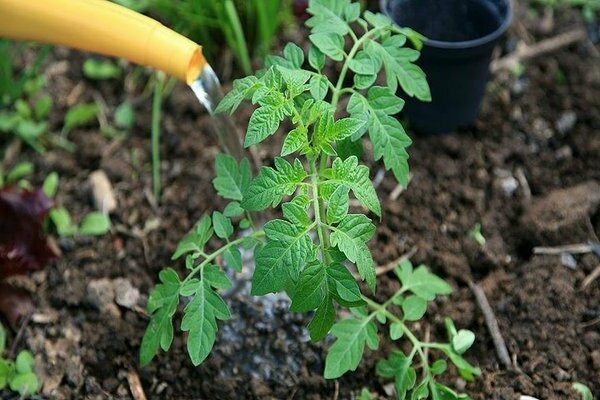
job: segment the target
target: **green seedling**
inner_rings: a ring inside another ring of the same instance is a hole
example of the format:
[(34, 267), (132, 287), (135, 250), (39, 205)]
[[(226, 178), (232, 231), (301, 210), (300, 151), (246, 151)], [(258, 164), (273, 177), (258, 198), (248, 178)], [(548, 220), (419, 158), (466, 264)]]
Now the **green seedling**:
[(581, 400), (594, 400), (594, 398), (590, 388), (583, 384), (578, 382), (577, 382), (572, 385), (572, 388), (578, 392), (581, 396)]
[(85, 61), (83, 65), (83, 73), (86, 78), (94, 80), (100, 80), (115, 79), (121, 77), (123, 72), (122, 69), (111, 61), (106, 59), (99, 60), (90, 58)]
[[(455, 399), (468, 398), (438, 383), (436, 377), (445, 371), (449, 360), (465, 378), (470, 379), (481, 373), (461, 356), (473, 344), (474, 336), (470, 331), (456, 329), (448, 322), (448, 343), (432, 343), (421, 341), (411, 327), (426, 313), (428, 303), (440, 295), (450, 295), (451, 287), (423, 266), (415, 268), (408, 261), (399, 265), (396, 272), (401, 288), (382, 304), (370, 298), (376, 289), (375, 264), (368, 244), (376, 229), (369, 214), (382, 219), (382, 209), (367, 167), (358, 161), (362, 141), (367, 135), (371, 142), (375, 160), (381, 160), (401, 184), (407, 185), (409, 172), (407, 148), (412, 142), (395, 116), (403, 108), (404, 100), (396, 95), (399, 88), (408, 96), (427, 101), (431, 98), (425, 75), (416, 64), (422, 37), (412, 30), (395, 26), (387, 17), (369, 12), (361, 13), (360, 5), (349, 0), (311, 0), (308, 10), (311, 46), (307, 56), (296, 44), (287, 44), (281, 56), (267, 57), (265, 69), (256, 75), (237, 80), (216, 111), (234, 113), (245, 99), (257, 106), (250, 119), (245, 137), (245, 147), (259, 144), (286, 126), (280, 157), (276, 157), (273, 166), (263, 167), (254, 178), (247, 158), (239, 162), (229, 155), (219, 154), (216, 159), (216, 174), (213, 185), (220, 196), (230, 201), (223, 211), (203, 216), (193, 229), (178, 244), (172, 260), (184, 259), (187, 271), (182, 277), (174, 268), (166, 268), (159, 273), (160, 282), (151, 292), (147, 307), (151, 318), (141, 344), (140, 362), (146, 366), (160, 350), (169, 351), (174, 337), (174, 318), (182, 298), (187, 298), (180, 327), (187, 335), (187, 350), (193, 365), (199, 365), (208, 357), (216, 339), (219, 321), (231, 318), (231, 312), (218, 291), (233, 285), (224, 270), (242, 271), (241, 249), (253, 250), (255, 265), (252, 280), (251, 295), (259, 296), (285, 291), (291, 300), (290, 311), (312, 313), (308, 329), (312, 341), (323, 340), (329, 333), (336, 338), (326, 358), (324, 376), (332, 380), (358, 367), (366, 347), (378, 349), (381, 328), (388, 325), (390, 340), (407, 342), (378, 363), (377, 369), (381, 376), (394, 380), (398, 398), (403, 399), (412, 391), (412, 398)], [(253, 214), (271, 208), (281, 210), (282, 218), (270, 220), (259, 230), (253, 222)], [(207, 243), (219, 240), (223, 245), (210, 253)], [(339, 319), (340, 309), (351, 309), (352, 317)], [(334, 81), (325, 74), (326, 70), (341, 71)], [(360, 203), (360, 208), (350, 207), (352, 195)], [(352, 269), (364, 284), (362, 291)], [(385, 85), (375, 85), (380, 74)], [(431, 363), (434, 353), (443, 357)], [(339, 68), (325, 66), (339, 62)], [(244, 233), (235, 235), (236, 227)], [(406, 355), (400, 349), (411, 349)]]
[(582, 16), (586, 22), (593, 22), (597, 20), (600, 9), (600, 0), (534, 0), (534, 4), (538, 4), (545, 7), (555, 8), (562, 7), (572, 7), (581, 9)]
[(468, 232), (467, 234), (470, 239), (476, 241), (480, 246), (484, 246), (486, 243), (486, 239), (482, 233), (481, 232), (481, 225), (480, 223), (476, 223)]
[(32, 396), (37, 392), (39, 386), (39, 382), (34, 370), (34, 359), (31, 353), (27, 351), (21, 351), (14, 360), (6, 359), (2, 357), (5, 350), (6, 340), (6, 333), (1, 323), (0, 325), (0, 391), (8, 389), (21, 395), (21, 398)]

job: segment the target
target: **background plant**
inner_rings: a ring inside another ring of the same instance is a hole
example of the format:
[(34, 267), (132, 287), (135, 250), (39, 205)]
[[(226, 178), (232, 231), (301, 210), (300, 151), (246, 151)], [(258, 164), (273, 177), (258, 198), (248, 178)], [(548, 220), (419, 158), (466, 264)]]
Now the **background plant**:
[[(237, 81), (218, 107), (217, 112), (234, 112), (243, 100), (250, 100), (257, 106), (250, 119), (245, 138), (245, 147), (256, 145), (277, 132), (284, 121), (293, 127), (284, 136), (280, 157), (275, 158), (273, 167), (265, 167), (253, 178), (248, 160), (238, 163), (230, 156), (218, 154), (213, 184), (219, 195), (231, 201), (224, 210), (202, 218), (195, 227), (179, 244), (173, 256), (174, 260), (185, 256), (186, 273), (183, 280), (173, 268), (164, 269), (159, 275), (160, 282), (151, 293), (148, 303), (151, 320), (142, 341), (140, 358), (143, 366), (149, 363), (160, 349), (168, 351), (173, 341), (173, 320), (182, 296), (191, 298), (183, 310), (181, 330), (187, 333), (187, 349), (193, 364), (198, 365), (208, 356), (215, 342), (218, 321), (231, 318), (230, 310), (217, 291), (232, 286), (224, 267), (239, 272), (242, 268), (241, 249), (254, 249), (255, 270), (252, 279), (251, 295), (285, 291), (291, 299), (291, 312), (315, 312), (308, 328), (312, 341), (322, 340), (329, 332), (336, 338), (326, 358), (325, 378), (333, 379), (357, 368), (366, 346), (375, 350), (379, 345), (378, 324), (388, 324), (391, 340), (406, 339), (413, 349), (406, 355), (397, 349), (377, 365), (379, 375), (394, 379), (398, 398), (404, 398), (412, 390), (412, 398), (456, 399), (467, 398), (436, 382), (435, 376), (446, 371), (446, 359), (429, 362), (430, 350), (446, 355), (465, 378), (470, 379), (481, 372), (461, 357), (474, 341), (474, 333), (464, 330), (457, 331), (451, 321), (447, 322), (449, 343), (427, 343), (420, 340), (408, 326), (425, 315), (428, 301), (451, 292), (451, 288), (423, 266), (416, 268), (406, 261), (395, 270), (402, 287), (384, 303), (378, 303), (363, 293), (348, 266), (353, 265), (371, 293), (376, 289), (375, 265), (367, 244), (375, 232), (375, 226), (367, 214), (350, 212), (350, 195), (356, 198), (364, 210), (381, 218), (382, 210), (367, 167), (360, 164), (357, 156), (363, 136), (368, 135), (373, 146), (374, 158), (383, 162), (401, 184), (408, 182), (408, 147), (411, 141), (394, 115), (402, 109), (404, 101), (395, 94), (400, 88), (406, 95), (430, 101), (430, 93), (423, 71), (413, 63), (419, 56), (421, 37), (412, 30), (394, 26), (387, 17), (367, 12), (361, 15), (360, 5), (349, 0), (311, 0), (308, 10), (312, 17), (306, 22), (311, 30), (307, 69), (304, 51), (294, 44), (287, 44), (281, 56), (267, 57), (265, 70)], [(284, 218), (268, 221), (261, 230), (254, 226), (251, 213), (280, 206)], [(325, 73), (328, 62), (341, 62), (340, 74), (332, 82)], [(224, 244), (214, 252), (207, 252), (205, 246), (215, 234)], [(349, 308), (354, 316), (337, 321), (338, 308)], [(249, 234), (234, 238), (234, 224), (251, 230)], [(342, 96), (347, 96), (346, 117), (338, 118)], [(374, 86), (381, 70), (386, 84)], [(351, 71), (353, 84), (346, 86)]]
[(27, 351), (21, 351), (14, 360), (3, 358), (3, 354), (5, 350), (6, 340), (6, 333), (1, 323), (0, 326), (0, 391), (8, 388), (13, 391), (18, 393), (23, 397), (32, 395), (37, 392), (39, 384), (38, 379), (33, 369), (34, 363), (34, 359), (31, 353)]

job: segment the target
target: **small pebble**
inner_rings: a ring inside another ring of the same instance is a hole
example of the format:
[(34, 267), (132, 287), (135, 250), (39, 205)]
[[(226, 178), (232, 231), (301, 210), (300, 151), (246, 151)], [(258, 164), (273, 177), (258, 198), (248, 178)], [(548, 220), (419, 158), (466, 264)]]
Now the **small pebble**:
[(577, 114), (573, 111), (566, 111), (561, 114), (555, 125), (557, 131), (560, 135), (564, 135), (568, 133), (575, 125), (577, 121)]
[(115, 302), (119, 305), (126, 308), (130, 309), (137, 305), (140, 298), (140, 293), (138, 289), (134, 287), (129, 280), (122, 278), (118, 278), (113, 281), (113, 283), (115, 294)]
[(97, 209), (107, 214), (116, 210), (117, 206), (117, 202), (113, 193), (112, 186), (105, 172), (101, 170), (98, 170), (91, 173), (88, 179), (91, 187), (94, 204)]
[(93, 306), (100, 310), (104, 309), (109, 305), (113, 303), (115, 296), (113, 285), (112, 281), (106, 278), (99, 279), (90, 281), (87, 287), (86, 294), (86, 298), (89, 303)]
[(575, 270), (577, 266), (577, 262), (573, 255), (565, 252), (561, 254), (561, 261), (562, 265), (568, 268)]
[(519, 186), (517, 179), (512, 176), (508, 176), (510, 177), (502, 178), (500, 181), (500, 185), (506, 197), (511, 197)]

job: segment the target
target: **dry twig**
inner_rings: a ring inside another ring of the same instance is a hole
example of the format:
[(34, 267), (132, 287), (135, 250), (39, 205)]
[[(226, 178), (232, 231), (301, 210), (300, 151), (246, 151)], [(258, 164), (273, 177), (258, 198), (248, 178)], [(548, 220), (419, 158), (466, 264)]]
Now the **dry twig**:
[(533, 252), (534, 254), (553, 255), (559, 255), (564, 253), (577, 254), (583, 254), (592, 252), (592, 247), (588, 244), (572, 244), (570, 245), (559, 246), (551, 247), (534, 247)]
[(512, 364), (510, 358), (504, 339), (501, 334), (497, 320), (484, 292), (479, 286), (469, 279), (468, 284), (475, 297), (477, 303), (484, 316), (485, 321), (494, 344), (498, 358), (505, 368), (510, 369), (512, 368)]
[(139, 376), (134, 370), (130, 370), (127, 375), (127, 378), (132, 396), (136, 400), (146, 400), (146, 398)]
[(587, 33), (582, 29), (577, 29), (564, 33), (563, 33), (551, 38), (543, 40), (535, 44), (521, 46), (515, 51), (508, 55), (493, 62), (491, 66), (492, 74), (504, 69), (512, 69), (520, 63), (526, 60), (537, 57), (546, 53), (552, 52), (577, 42), (582, 41), (587, 39)]
[(600, 263), (582, 282), (582, 289), (586, 289), (593, 281), (600, 277)]

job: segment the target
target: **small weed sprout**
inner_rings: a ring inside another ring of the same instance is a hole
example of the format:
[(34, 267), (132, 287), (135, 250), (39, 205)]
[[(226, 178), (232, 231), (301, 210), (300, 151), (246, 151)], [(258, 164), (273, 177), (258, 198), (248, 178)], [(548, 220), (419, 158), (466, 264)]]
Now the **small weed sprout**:
[[(405, 186), (408, 180), (408, 147), (412, 142), (395, 116), (402, 108), (405, 102), (395, 94), (400, 87), (407, 95), (426, 101), (431, 99), (424, 72), (414, 62), (419, 56), (422, 37), (410, 29), (396, 27), (386, 16), (367, 12), (361, 15), (360, 5), (349, 0), (311, 0), (308, 10), (312, 17), (306, 22), (311, 31), (307, 70), (304, 52), (294, 44), (287, 44), (281, 56), (267, 57), (265, 71), (236, 81), (216, 111), (234, 113), (243, 100), (251, 100), (257, 107), (250, 119), (245, 138), (245, 147), (256, 145), (277, 132), (284, 120), (291, 122), (292, 128), (285, 136), (280, 157), (275, 158), (273, 167), (263, 167), (254, 178), (248, 160), (236, 161), (233, 157), (221, 154), (216, 157), (216, 177), (213, 184), (219, 195), (231, 201), (224, 210), (202, 218), (195, 227), (178, 245), (172, 260), (184, 257), (187, 273), (182, 279), (172, 267), (162, 270), (159, 275), (160, 283), (152, 290), (147, 307), (151, 318), (141, 345), (140, 364), (147, 365), (160, 349), (168, 352), (174, 337), (173, 319), (182, 296), (191, 298), (183, 310), (181, 330), (187, 333), (187, 349), (193, 365), (200, 365), (214, 346), (219, 320), (230, 319), (230, 311), (218, 291), (232, 286), (224, 267), (240, 272), (242, 268), (241, 248), (254, 250), (255, 269), (252, 279), (251, 294), (256, 296), (285, 291), (291, 299), (290, 311), (314, 313), (308, 328), (312, 341), (319, 341), (330, 332), (335, 338), (326, 358), (324, 377), (332, 380), (357, 369), (366, 347), (377, 349), (380, 341), (379, 330), (386, 326), (391, 341), (407, 341), (408, 346), (399, 347), (377, 363), (378, 375), (394, 380), (398, 398), (404, 399), (412, 391), (412, 399), (467, 399), (438, 382), (436, 377), (446, 371), (449, 360), (464, 378), (470, 380), (481, 372), (461, 356), (474, 343), (474, 334), (467, 330), (457, 330), (451, 320), (446, 321), (448, 343), (432, 343), (420, 340), (410, 326), (426, 314), (428, 303), (440, 295), (449, 295), (452, 288), (422, 265), (415, 267), (407, 260), (394, 269), (400, 288), (383, 303), (376, 302), (363, 292), (347, 266), (353, 264), (371, 294), (376, 288), (375, 264), (367, 244), (376, 231), (369, 215), (349, 212), (350, 194), (368, 211), (381, 219), (382, 209), (366, 165), (360, 164), (361, 140), (368, 133), (376, 160), (383, 159), (384, 166)], [(284, 218), (268, 221), (261, 230), (254, 226), (251, 213), (280, 207)], [(325, 73), (326, 59), (341, 63), (340, 75), (333, 82)], [(205, 252), (205, 246), (215, 234), (224, 244), (212, 253)], [(353, 316), (337, 320), (339, 307), (349, 308)], [(252, 232), (241, 237), (234, 236), (234, 225)], [(384, 86), (373, 86), (383, 68), (386, 82)], [(348, 117), (336, 119), (344, 103)], [(346, 87), (350, 71), (353, 83)], [(353, 43), (347, 52), (345, 42)]]
[(6, 332), (0, 323), (0, 391), (8, 388), (12, 391), (20, 394), (22, 398), (33, 395), (37, 392), (39, 385), (38, 379), (33, 369), (34, 363), (34, 359), (32, 355), (29, 351), (21, 351), (14, 360), (7, 359), (3, 358), (6, 342)]

